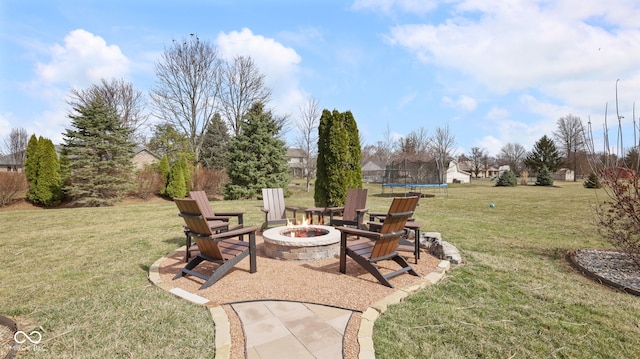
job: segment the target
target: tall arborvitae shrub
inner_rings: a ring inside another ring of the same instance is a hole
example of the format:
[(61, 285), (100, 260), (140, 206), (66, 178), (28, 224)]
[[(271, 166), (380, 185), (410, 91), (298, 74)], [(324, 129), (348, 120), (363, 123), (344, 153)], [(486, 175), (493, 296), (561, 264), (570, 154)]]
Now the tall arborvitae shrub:
[(314, 195), (315, 206), (324, 207), (339, 206), (344, 205), (348, 188), (362, 188), (361, 157), (361, 151), (357, 126), (351, 112), (341, 113), (335, 109), (332, 113), (325, 109), (322, 114), (318, 128), (318, 151), (316, 181)]
[(41, 137), (37, 139), (33, 135), (27, 146), (27, 158), (25, 162), (25, 173), (28, 179), (29, 185), (29, 189), (27, 193), (27, 199), (34, 203), (46, 206), (55, 206), (59, 204), (62, 198), (60, 171), (60, 167), (54, 145), (51, 140)]
[[(348, 158), (347, 162), (348, 169), (347, 174), (348, 178), (347, 185), (347, 189), (352, 188), (362, 188), (362, 168), (361, 163), (362, 159), (361, 148), (359, 133), (355, 119), (350, 111), (346, 111), (344, 115), (345, 126), (348, 136), (348, 151), (347, 149)], [(346, 197), (346, 191), (345, 193), (345, 199)]]
[[(29, 184), (35, 183), (37, 177), (37, 173), (39, 164), (39, 150), (38, 139), (35, 134), (30, 137), (28, 142), (26, 151), (25, 168), (25, 176)], [(29, 192), (27, 196), (29, 199)], [(31, 192), (31, 190), (28, 191)]]
[(496, 186), (516, 186), (517, 184), (517, 179), (514, 173), (510, 170), (507, 170), (503, 172), (503, 173), (498, 179), (496, 183)]
[(169, 181), (165, 191), (166, 195), (170, 198), (182, 198), (186, 196), (188, 192), (188, 190), (185, 184), (185, 179), (183, 171), (183, 166), (180, 161), (176, 161), (171, 167), (169, 177)]
[(162, 187), (160, 193), (162, 195), (167, 195), (166, 190), (167, 186), (169, 182), (170, 170), (169, 160), (167, 155), (165, 154), (161, 159), (158, 164), (158, 171), (162, 179)]

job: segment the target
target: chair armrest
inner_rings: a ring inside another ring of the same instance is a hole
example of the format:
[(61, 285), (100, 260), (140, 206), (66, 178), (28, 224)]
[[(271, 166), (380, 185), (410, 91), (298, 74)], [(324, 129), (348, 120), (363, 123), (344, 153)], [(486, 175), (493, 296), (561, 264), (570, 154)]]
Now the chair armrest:
[(232, 217), (237, 217), (238, 223), (239, 224), (243, 224), (243, 220), (244, 212), (217, 212), (217, 215), (226, 217), (230, 219)]
[(252, 226), (248, 227), (244, 227), (235, 229), (232, 230), (211, 235), (210, 238), (217, 241), (241, 236), (242, 235), (249, 234), (253, 232), (255, 232), (260, 228), (257, 226)]
[(382, 237), (382, 235), (378, 232), (374, 232), (372, 231), (349, 227), (336, 227), (337, 230), (344, 233), (354, 235), (371, 239), (378, 239)]

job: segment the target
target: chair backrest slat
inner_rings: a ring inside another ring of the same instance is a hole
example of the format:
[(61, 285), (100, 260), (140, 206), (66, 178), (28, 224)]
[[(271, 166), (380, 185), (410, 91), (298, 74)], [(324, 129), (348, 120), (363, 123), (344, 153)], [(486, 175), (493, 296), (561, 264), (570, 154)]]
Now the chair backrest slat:
[(406, 223), (413, 213), (418, 201), (418, 197), (398, 197), (393, 199), (392, 203), (380, 231), (381, 234), (385, 234), (396, 233), (396, 235), (385, 237), (376, 241), (371, 256), (372, 259), (385, 256), (392, 253), (397, 249), (398, 243), (403, 234)]
[(189, 194), (190, 198), (195, 200), (199, 207), (201, 212), (205, 218), (215, 217), (215, 214), (211, 206), (207, 195), (205, 191), (190, 191)]
[(343, 218), (344, 220), (353, 221), (357, 220), (357, 214), (356, 210), (366, 208), (366, 203), (368, 191), (367, 189), (350, 188), (348, 190), (345, 204), (344, 209)]
[(267, 219), (270, 220), (279, 220), (286, 219), (286, 211), (284, 199), (283, 188), (266, 188), (262, 190), (264, 208), (268, 210)]
[(181, 199), (176, 198), (174, 201), (178, 208), (187, 228), (191, 232), (200, 252), (209, 257), (216, 259), (223, 259), (222, 254), (218, 246), (213, 240), (209, 238), (213, 233), (206, 220), (203, 216), (197, 203), (196, 200), (187, 198)]

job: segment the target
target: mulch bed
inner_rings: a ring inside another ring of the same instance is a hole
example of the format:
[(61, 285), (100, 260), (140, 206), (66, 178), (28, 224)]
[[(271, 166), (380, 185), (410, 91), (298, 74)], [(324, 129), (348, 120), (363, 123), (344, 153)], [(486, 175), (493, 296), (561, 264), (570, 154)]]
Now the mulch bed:
[(639, 296), (640, 296), (640, 268), (631, 258), (628, 254), (623, 252), (609, 249), (585, 249), (568, 252), (567, 259), (581, 272), (585, 275), (601, 283), (622, 291)]

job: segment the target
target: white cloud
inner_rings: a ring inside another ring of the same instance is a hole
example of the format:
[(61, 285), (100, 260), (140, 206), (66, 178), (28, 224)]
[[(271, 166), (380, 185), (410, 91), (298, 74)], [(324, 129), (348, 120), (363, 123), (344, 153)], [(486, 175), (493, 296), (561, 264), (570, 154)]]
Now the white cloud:
[(98, 81), (102, 78), (121, 77), (128, 73), (129, 61), (117, 45), (108, 45), (102, 37), (95, 35), (82, 29), (78, 29), (70, 32), (64, 39), (64, 45), (55, 44), (50, 50), (51, 60), (47, 63), (37, 63), (36, 70), (40, 81), (51, 84), (65, 83), (75, 86), (85, 86)]
[(616, 78), (621, 78), (633, 83), (630, 87), (640, 91), (640, 52), (632, 50), (640, 47), (640, 27), (631, 20), (640, 17), (640, 6), (635, 2), (628, 1), (612, 6), (596, 1), (561, 1), (550, 4), (546, 1), (506, 2), (469, 1), (454, 1), (456, 15), (438, 24), (433, 23), (400, 25), (391, 28), (388, 39), (391, 44), (404, 47), (426, 63), (453, 70), (481, 84), (496, 94), (533, 89), (573, 106), (593, 106), (593, 102), (603, 98), (602, 87), (608, 83), (608, 92)]
[(465, 95), (461, 95), (463, 96), (459, 96), (457, 100), (455, 100), (445, 95), (442, 99), (442, 103), (446, 106), (458, 109), (459, 110), (467, 112), (470, 112), (476, 109), (477, 103), (475, 99)]
[(220, 33), (216, 40), (222, 58), (228, 60), (236, 56), (250, 56), (259, 69), (265, 76), (266, 85), (272, 90), (272, 99), (278, 113), (296, 114), (300, 105), (305, 101), (307, 95), (299, 86), (299, 66), (301, 58), (294, 49), (285, 46), (271, 38), (253, 34), (249, 28), (244, 28), (240, 31), (233, 31), (229, 33)]
[(437, 1), (431, 0), (356, 0), (352, 7), (355, 10), (360, 10), (364, 9), (382, 12), (387, 15), (391, 15), (395, 12), (406, 12), (411, 13), (424, 14), (436, 8), (437, 6)]

